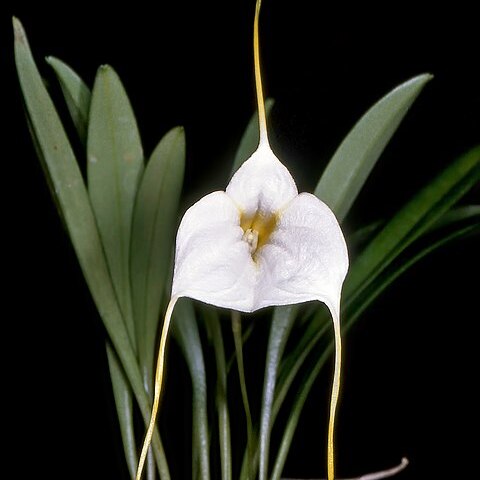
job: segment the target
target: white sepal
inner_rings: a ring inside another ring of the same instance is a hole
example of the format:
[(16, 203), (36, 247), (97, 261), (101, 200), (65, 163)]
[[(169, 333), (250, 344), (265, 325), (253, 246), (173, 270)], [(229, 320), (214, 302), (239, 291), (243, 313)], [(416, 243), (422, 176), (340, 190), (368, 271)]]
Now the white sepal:
[(299, 193), (298, 192), (295, 182), (287, 168), (277, 158), (267, 144), (259, 147), (248, 160), (244, 162), (234, 175), (226, 188), (226, 192), (240, 208), (245, 215), (253, 215), (258, 212), (264, 215), (272, 214), (282, 208)]

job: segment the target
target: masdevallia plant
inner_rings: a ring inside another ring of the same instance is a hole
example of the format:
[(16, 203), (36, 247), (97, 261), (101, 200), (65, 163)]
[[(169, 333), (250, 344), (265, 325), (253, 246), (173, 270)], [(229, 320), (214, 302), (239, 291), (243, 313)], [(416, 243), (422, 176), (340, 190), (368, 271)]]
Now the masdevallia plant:
[[(329, 480), (334, 480), (334, 419), (340, 384), (341, 338), (366, 309), (401, 273), (439, 246), (479, 228), (480, 206), (453, 206), (480, 179), (480, 146), (471, 150), (450, 165), (398, 211), (390, 220), (363, 227), (345, 241), (340, 226), (383, 150), (431, 75), (420, 75), (395, 88), (365, 113), (332, 156), (313, 194), (298, 193), (294, 180), (269, 146), (266, 121), (273, 102), (264, 104), (260, 69), (258, 23), (261, 0), (257, 1), (254, 25), (254, 65), (259, 116), (252, 119), (240, 143), (226, 190), (207, 194), (185, 212), (175, 238), (185, 159), (185, 136), (182, 127), (173, 128), (161, 140), (146, 162), (134, 114), (120, 79), (109, 65), (100, 67), (91, 90), (71, 68), (57, 58), (46, 58), (58, 79), (87, 160), (85, 180), (64, 127), (33, 60), (21, 22), (14, 20), (16, 62), (29, 127), (50, 188), (109, 338), (106, 346), (111, 379), (129, 477), (154, 479), (157, 472), (162, 480), (171, 479), (163, 446), (170, 434), (156, 428), (164, 368), (173, 368), (164, 357), (170, 329), (181, 348), (190, 371), (193, 391), (192, 478), (211, 479), (211, 459), (218, 459), (221, 479), (280, 479), (303, 405), (318, 375), (331, 354), (335, 354), (328, 433), (326, 468)], [(265, 372), (259, 419), (251, 416), (242, 348), (249, 336), (242, 334), (241, 312), (251, 312), (271, 306), (270, 334), (265, 350)], [(246, 445), (233, 444), (230, 432), (231, 399), (228, 392), (231, 353), (238, 368), (246, 426)], [(230, 312), (235, 351), (227, 352), (221, 320), (227, 308)], [(289, 413), (279, 429), (279, 450), (270, 449), (271, 433), (281, 408)], [(363, 478), (389, 477), (407, 464), (404, 460), (399, 467)], [(241, 464), (233, 462), (232, 448), (245, 450)], [(215, 371), (207, 371), (205, 355), (213, 356)], [(347, 244), (356, 252), (349, 267)], [(205, 329), (209, 344), (202, 344), (200, 330)], [(217, 384), (213, 393), (207, 388), (212, 377)], [(144, 422), (136, 426), (137, 410)]]

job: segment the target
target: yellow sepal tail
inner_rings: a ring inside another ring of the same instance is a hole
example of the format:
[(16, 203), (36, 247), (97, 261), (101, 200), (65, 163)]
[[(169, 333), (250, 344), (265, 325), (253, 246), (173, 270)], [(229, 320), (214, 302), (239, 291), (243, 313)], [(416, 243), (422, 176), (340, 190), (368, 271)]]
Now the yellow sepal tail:
[(265, 145), (269, 146), (267, 127), (266, 113), (265, 109), (260, 62), (259, 41), (259, 18), (262, 0), (257, 0), (254, 22), (254, 34), (253, 38), (254, 50), (254, 64), (255, 80), (257, 100), (259, 121), (259, 135), (260, 141), (259, 146)]
[(333, 319), (335, 340), (335, 349), (334, 372), (330, 402), (330, 412), (328, 428), (327, 445), (327, 476), (328, 480), (334, 480), (335, 476), (335, 451), (334, 444), (335, 420), (340, 388), (341, 365), (342, 351), (342, 347), (340, 325), (340, 320), (333, 315)]

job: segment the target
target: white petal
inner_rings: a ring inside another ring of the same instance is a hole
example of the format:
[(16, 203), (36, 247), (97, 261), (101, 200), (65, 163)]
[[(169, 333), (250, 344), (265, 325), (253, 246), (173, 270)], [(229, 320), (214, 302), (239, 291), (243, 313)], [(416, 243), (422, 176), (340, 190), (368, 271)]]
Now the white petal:
[(252, 311), (254, 286), (258, 271), (251, 257), (248, 244), (242, 238), (244, 232), (240, 226), (240, 213), (234, 202), (223, 192), (214, 192), (201, 199), (186, 211), (177, 233), (175, 266), (172, 290), (172, 296), (185, 296), (217, 306), (244, 311)]
[(226, 189), (227, 193), (247, 216), (253, 215), (257, 212), (266, 216), (274, 214), (282, 208), (299, 193), (292, 177), (287, 169), (278, 159), (267, 144), (259, 147), (248, 160), (244, 162), (234, 175)]
[(306, 193), (302, 193), (292, 200), (280, 214), (278, 223), (268, 242), (257, 253), (256, 259), (260, 269), (254, 303), (255, 309), (271, 305), (281, 305), (305, 302), (311, 300), (319, 300), (326, 303), (335, 318), (339, 318), (339, 305), (342, 285), (348, 269), (348, 254), (344, 238), (335, 216), (326, 205), (313, 195)]

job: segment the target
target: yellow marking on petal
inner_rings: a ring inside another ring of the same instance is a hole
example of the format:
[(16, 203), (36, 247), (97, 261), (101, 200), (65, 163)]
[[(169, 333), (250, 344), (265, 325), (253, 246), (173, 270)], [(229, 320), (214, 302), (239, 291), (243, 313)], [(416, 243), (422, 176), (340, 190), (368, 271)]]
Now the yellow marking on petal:
[(278, 216), (275, 214), (266, 215), (258, 211), (253, 216), (249, 216), (242, 214), (240, 218), (240, 226), (245, 231), (244, 239), (248, 242), (247, 236), (249, 230), (251, 232), (256, 236), (256, 248), (252, 250), (252, 255), (267, 243), (271, 235), (275, 229), (278, 221)]
[(168, 305), (165, 315), (164, 322), (161, 334), (155, 378), (154, 393), (154, 397), (150, 422), (147, 430), (138, 465), (135, 480), (140, 480), (141, 478), (144, 465), (151, 442), (154, 431), (160, 400), (163, 378), (165, 367), (165, 352), (167, 339), (173, 311), (178, 297), (172, 297)]

